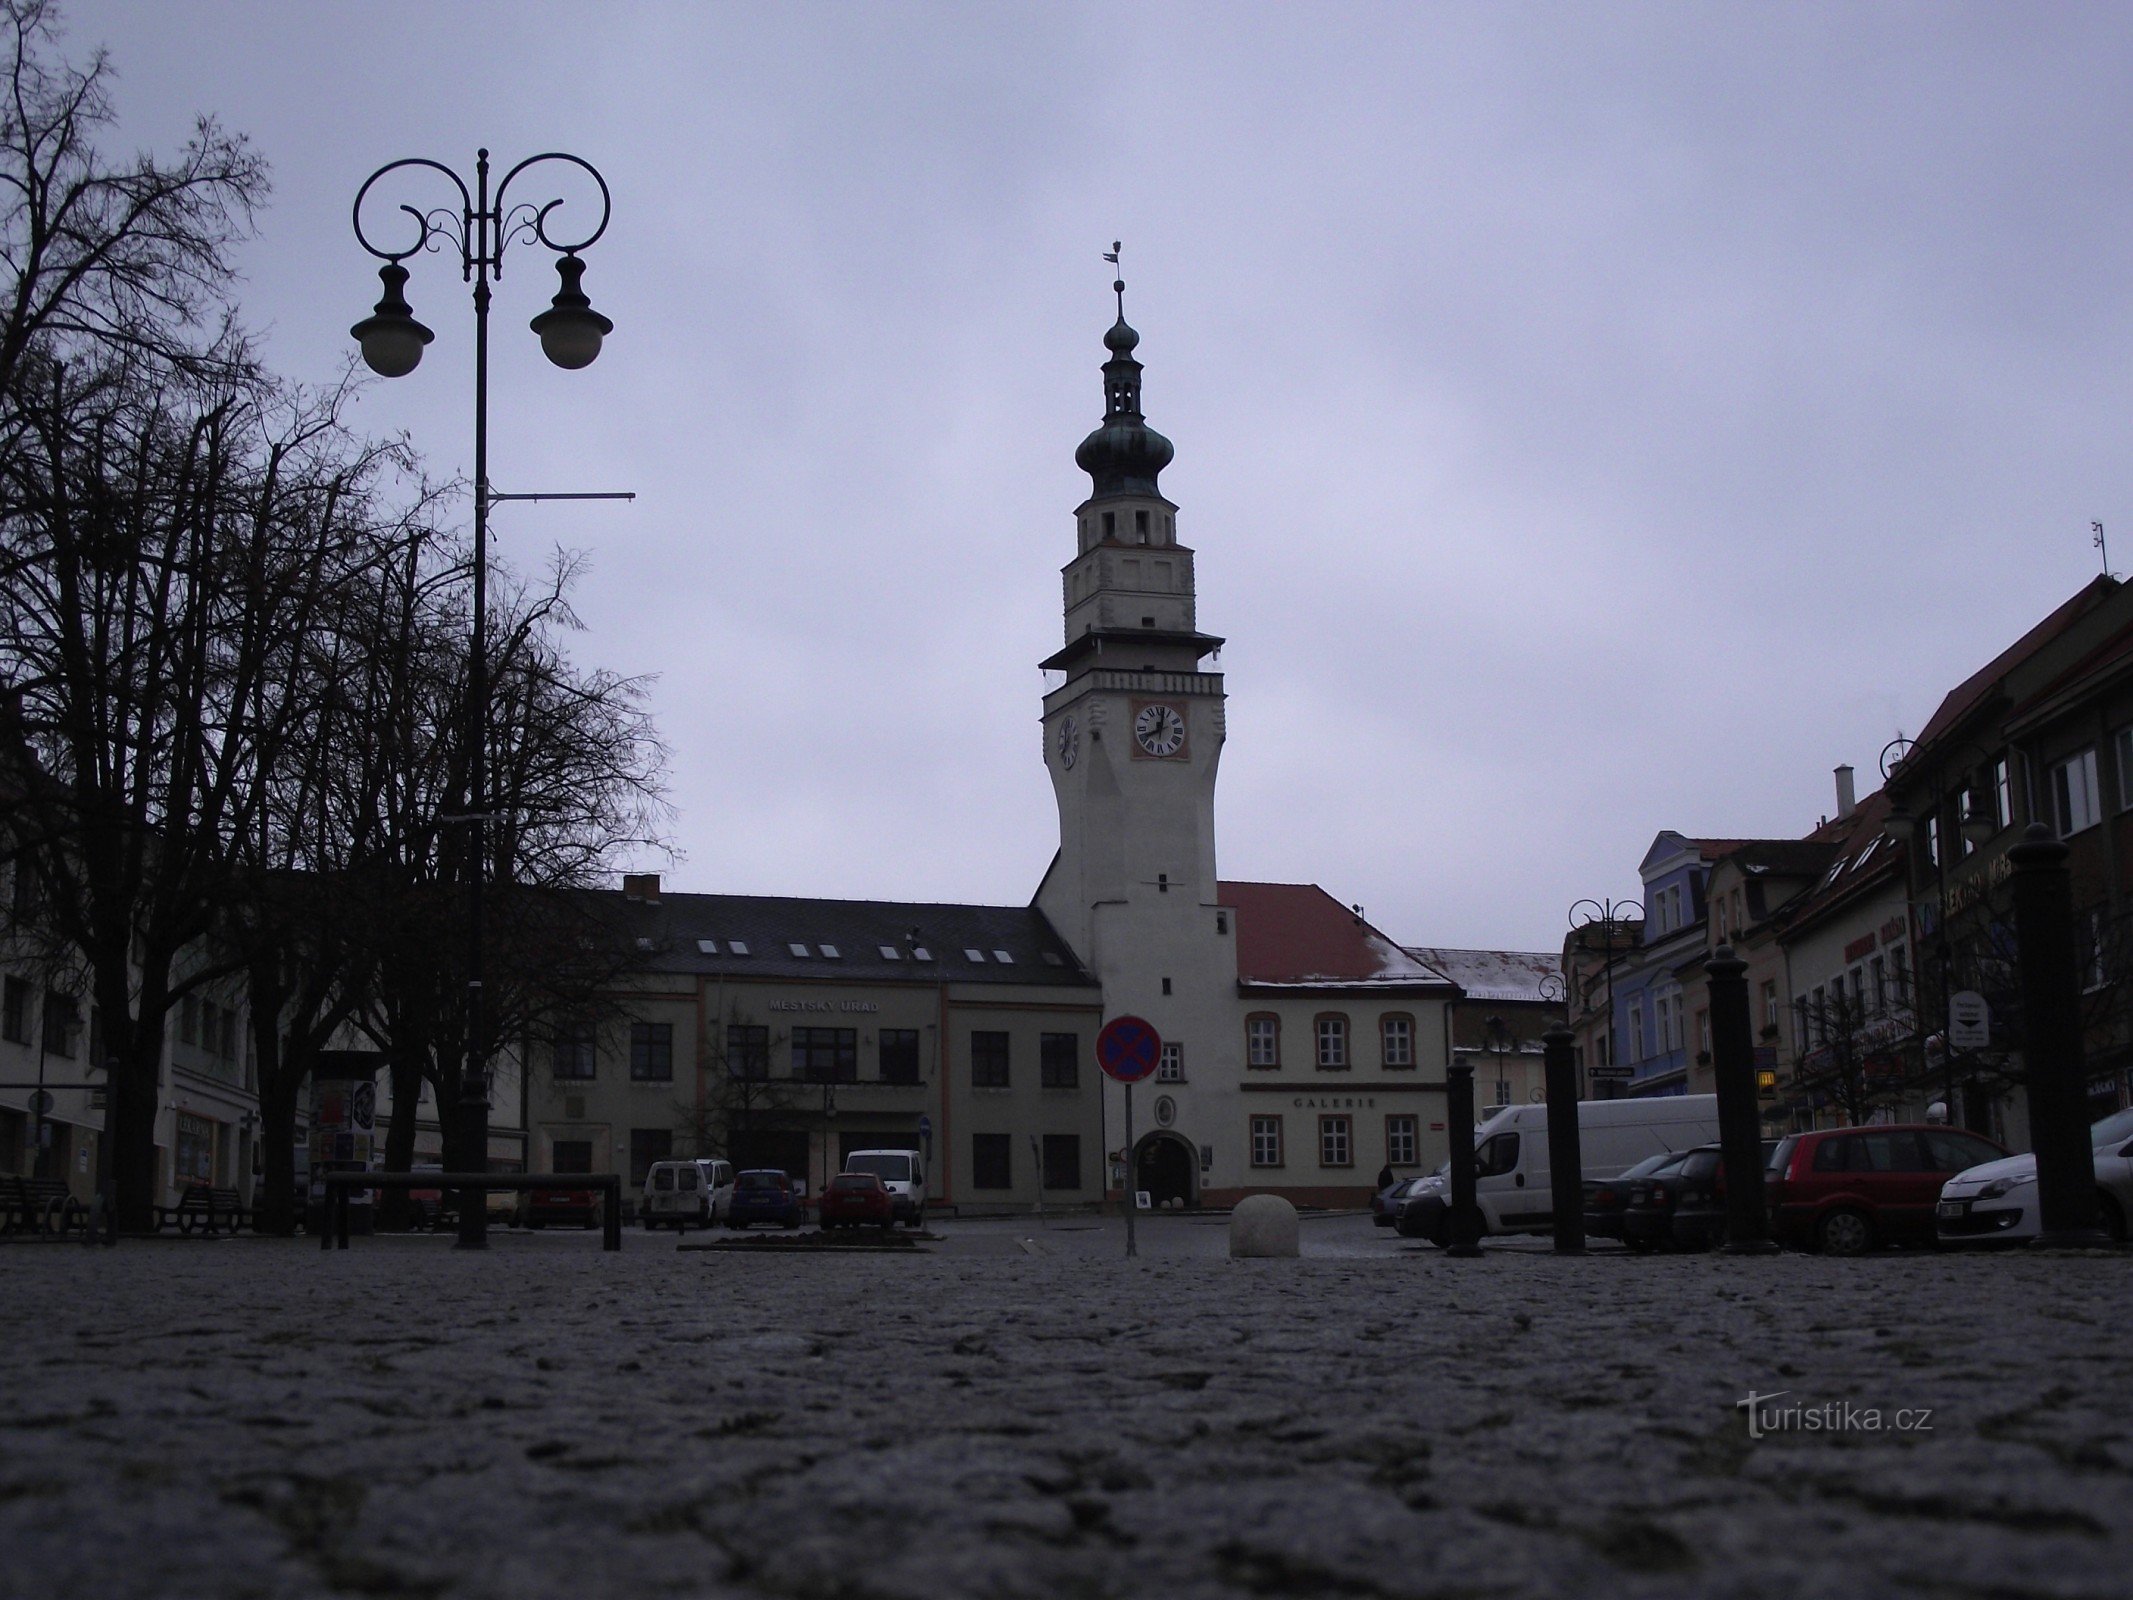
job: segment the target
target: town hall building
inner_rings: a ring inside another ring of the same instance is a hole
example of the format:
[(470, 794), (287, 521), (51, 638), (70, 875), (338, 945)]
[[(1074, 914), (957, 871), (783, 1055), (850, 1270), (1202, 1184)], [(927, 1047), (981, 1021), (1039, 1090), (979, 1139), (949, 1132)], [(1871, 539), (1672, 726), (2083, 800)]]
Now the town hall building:
[[(1137, 332), (1125, 321), (1120, 281), (1118, 317), (1105, 336), (1103, 419), (1074, 456), (1091, 481), (1062, 573), (1063, 645), (1044, 659), (1043, 750), (1058, 809), (1059, 848), (1028, 907), (967, 907), (661, 894), (655, 878), (633, 880), (655, 970), (593, 1039), (528, 1074), (533, 1161), (626, 1171), (633, 1183), (651, 1159), (746, 1138), (735, 1159), (766, 1161), (818, 1183), (852, 1147), (907, 1146), (927, 1152), (934, 1204), (955, 1208), (1085, 1203), (1140, 1193), (1154, 1206), (1225, 1204), (1259, 1191), (1318, 1206), (1361, 1204), (1381, 1169), (1428, 1170), (1446, 1155), (1444, 1079), (1458, 985), (1316, 885), (1225, 881), (1218, 875), (1214, 795), (1226, 734), (1224, 679), (1209, 663), (1225, 641), (1199, 630), (1194, 555), (1158, 482), (1175, 449), (1144, 417)], [(1158, 1072), (1136, 1089), (1132, 1147), (1127, 1149), (1124, 1090), (1097, 1072), (1093, 1043), (1106, 1019), (1143, 1017), (1164, 1040)]]

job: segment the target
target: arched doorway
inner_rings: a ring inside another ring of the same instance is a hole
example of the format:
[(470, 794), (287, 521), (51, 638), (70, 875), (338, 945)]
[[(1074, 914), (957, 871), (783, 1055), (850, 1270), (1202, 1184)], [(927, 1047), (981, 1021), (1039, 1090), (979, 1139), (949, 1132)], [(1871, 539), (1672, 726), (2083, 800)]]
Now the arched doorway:
[(1198, 1161), (1196, 1152), (1191, 1144), (1174, 1132), (1158, 1131), (1147, 1136), (1138, 1143), (1135, 1164), (1136, 1188), (1149, 1192), (1153, 1206), (1162, 1207), (1174, 1200), (1180, 1200), (1188, 1207), (1198, 1204)]

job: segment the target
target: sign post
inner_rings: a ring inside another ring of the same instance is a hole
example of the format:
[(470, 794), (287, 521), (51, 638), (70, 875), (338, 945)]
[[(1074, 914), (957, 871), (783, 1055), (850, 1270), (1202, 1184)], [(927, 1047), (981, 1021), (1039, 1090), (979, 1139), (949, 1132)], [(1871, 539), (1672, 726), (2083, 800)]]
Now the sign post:
[(1124, 1118), (1126, 1173), (1124, 1190), (1127, 1237), (1126, 1253), (1129, 1258), (1137, 1257), (1136, 1216), (1137, 1205), (1134, 1187), (1133, 1085), (1155, 1073), (1161, 1054), (1161, 1039), (1152, 1025), (1137, 1016), (1120, 1016), (1107, 1023), (1098, 1035), (1096, 1046), (1098, 1063), (1103, 1073), (1124, 1085)]

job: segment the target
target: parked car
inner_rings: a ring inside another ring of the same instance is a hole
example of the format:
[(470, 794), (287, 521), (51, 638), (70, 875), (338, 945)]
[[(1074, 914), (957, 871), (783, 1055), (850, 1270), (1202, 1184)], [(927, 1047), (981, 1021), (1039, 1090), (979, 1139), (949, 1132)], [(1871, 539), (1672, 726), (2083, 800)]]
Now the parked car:
[(518, 1225), (538, 1230), (550, 1224), (574, 1223), (587, 1228), (600, 1224), (602, 1200), (600, 1190), (588, 1187), (584, 1189), (535, 1189), (522, 1192), (517, 1209)]
[[(1552, 1195), (1547, 1134), (1548, 1109), (1544, 1104), (1509, 1107), (1476, 1128), (1476, 1200), (1486, 1234), (1545, 1233), (1553, 1227)], [(1717, 1138), (1716, 1096), (1698, 1095), (1581, 1102), (1578, 1107), (1581, 1180), (1610, 1178), (1649, 1156), (1689, 1148)], [(1425, 1237), (1440, 1245), (1448, 1244), (1449, 1164), (1401, 1200), (1394, 1225), (1404, 1237)]]
[(801, 1220), (801, 1203), (788, 1174), (778, 1169), (750, 1169), (737, 1175), (726, 1220), (729, 1228), (744, 1229), (758, 1222), (774, 1222), (786, 1228), (798, 1227)]
[(845, 1157), (842, 1170), (849, 1173), (868, 1172), (880, 1177), (891, 1196), (897, 1220), (909, 1223), (915, 1229), (923, 1228), (927, 1195), (924, 1158), (917, 1150), (904, 1148), (854, 1150)]
[(1977, 1134), (1939, 1124), (1899, 1124), (1821, 1130), (1791, 1135), (1779, 1142), (1766, 1174), (1773, 1232), (1781, 1243), (1843, 1255), (1857, 1254), (1883, 1243), (1931, 1244), (1935, 1238), (1935, 1208), (1946, 1180), (1958, 1173), (2008, 1155), (2005, 1148)]
[(713, 1192), (700, 1165), (694, 1159), (653, 1162), (646, 1172), (640, 1216), (645, 1229), (670, 1226), (680, 1231), (689, 1227), (709, 1228), (714, 1220)]
[(1679, 1165), (1689, 1153), (1685, 1150), (1652, 1155), (1613, 1178), (1585, 1181), (1584, 1186), (1585, 1231), (1588, 1238), (1623, 1238), (1623, 1214), (1627, 1207), (1631, 1185), (1638, 1179), (1663, 1175)]
[[(2035, 1238), (2040, 1231), (2036, 1193), (2036, 1158), (2031, 1152), (1986, 1163), (1955, 1174), (1943, 1187), (1936, 1211), (1936, 1232), (1942, 1243), (2010, 1242)], [(2098, 1194), (2099, 1223), (2116, 1241), (2128, 1238), (2128, 1218), (2133, 1215), (2133, 1108), (2116, 1112), (2094, 1123), (2089, 1133)]]
[(1722, 1204), (1716, 1211), (1716, 1234), (1712, 1230), (1714, 1212), (1712, 1202), (1721, 1169), (1721, 1152), (1716, 1144), (1692, 1148), (1665, 1171), (1630, 1181), (1621, 1220), (1622, 1239), (1633, 1249), (1643, 1253), (1668, 1247), (1694, 1249), (1707, 1248), (1723, 1235), (1724, 1223)]
[(1370, 1207), (1375, 1225), (1379, 1227), (1391, 1227), (1395, 1224), (1398, 1205), (1419, 1185), (1427, 1181), (1430, 1175), (1423, 1174), (1396, 1179), (1394, 1183), (1373, 1195)]
[(824, 1191), (820, 1201), (820, 1226), (825, 1232), (847, 1225), (874, 1225), (886, 1230), (893, 1229), (895, 1222), (893, 1198), (884, 1181), (877, 1174), (846, 1172), (835, 1176)]

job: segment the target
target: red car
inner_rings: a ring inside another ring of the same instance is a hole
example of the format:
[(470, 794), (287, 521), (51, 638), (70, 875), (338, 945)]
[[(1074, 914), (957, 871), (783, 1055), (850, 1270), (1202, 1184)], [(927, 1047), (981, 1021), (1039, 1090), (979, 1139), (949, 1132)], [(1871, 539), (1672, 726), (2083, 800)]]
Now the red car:
[(834, 1177), (820, 1199), (820, 1226), (825, 1232), (844, 1225), (874, 1225), (888, 1231), (894, 1224), (893, 1198), (882, 1179), (874, 1173), (844, 1173)]
[(602, 1196), (598, 1190), (588, 1189), (537, 1189), (524, 1192), (519, 1204), (518, 1220), (521, 1226), (538, 1230), (550, 1223), (574, 1223), (587, 1228), (599, 1225), (602, 1219)]
[(1779, 1242), (1841, 1255), (1857, 1254), (1883, 1243), (1931, 1244), (1935, 1238), (1935, 1207), (1943, 1184), (1956, 1173), (2009, 1154), (2000, 1145), (1973, 1133), (1935, 1123), (1831, 1129), (1791, 1135), (1781, 1141), (1768, 1162), (1767, 1189), (1773, 1232)]

